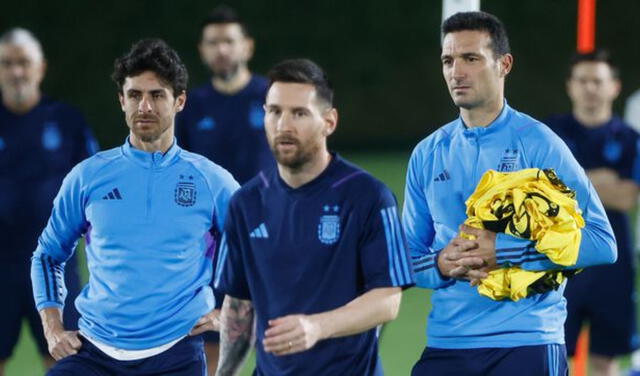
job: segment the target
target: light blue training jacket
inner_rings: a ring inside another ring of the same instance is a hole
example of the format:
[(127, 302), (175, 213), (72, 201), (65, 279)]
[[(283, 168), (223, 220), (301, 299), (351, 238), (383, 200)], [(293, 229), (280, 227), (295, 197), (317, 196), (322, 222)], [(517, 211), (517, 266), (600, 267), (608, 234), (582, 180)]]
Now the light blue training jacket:
[[(490, 169), (506, 172), (529, 168), (553, 168), (565, 184), (576, 191), (578, 202), (585, 220), (576, 268), (615, 262), (617, 255), (616, 242), (605, 212), (595, 190), (568, 148), (546, 125), (509, 107), (505, 102), (504, 108), (496, 119), (487, 127), (466, 127), (461, 118), (443, 126), (416, 146), (411, 157), (408, 169), (403, 220), (418, 286), (435, 290), (432, 295), (432, 308), (427, 321), (427, 342), (429, 347), (450, 349), (463, 348), (511, 347), (557, 343), (564, 344), (564, 323), (566, 316), (566, 302), (563, 296), (564, 286), (555, 291), (532, 296), (518, 301), (495, 301), (481, 295), (467, 281), (444, 278), (437, 268), (437, 254), (457, 235), (460, 225), (465, 221), (465, 201), (471, 195), (484, 172)], [(533, 242), (498, 233), (496, 243), (498, 264), (502, 266), (515, 266), (534, 271), (564, 268), (536, 251)]]
[(185, 151), (175, 144), (165, 153), (158, 152), (150, 153), (136, 149), (127, 141), (123, 146), (99, 153), (75, 166), (66, 177), (54, 202), (53, 211), (32, 258), (31, 276), (37, 309), (56, 307), (62, 308), (66, 292), (63, 275), (65, 261), (71, 257), (80, 236), (85, 235), (89, 279), (75, 303), (80, 314), (79, 329), (98, 341), (121, 349), (136, 350), (151, 348), (168, 343), (187, 334), (199, 318), (214, 308), (214, 298), (209, 284), (212, 276), (212, 259), (218, 236), (222, 231), (229, 198), (239, 186), (228, 172), (202, 156)]

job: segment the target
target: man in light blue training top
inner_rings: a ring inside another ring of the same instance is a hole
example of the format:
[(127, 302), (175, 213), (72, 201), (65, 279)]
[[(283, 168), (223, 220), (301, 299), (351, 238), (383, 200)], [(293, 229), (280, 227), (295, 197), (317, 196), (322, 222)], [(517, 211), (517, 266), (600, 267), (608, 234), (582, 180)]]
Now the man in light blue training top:
[(611, 227), (595, 190), (565, 144), (545, 125), (509, 107), (504, 98), (504, 81), (513, 64), (505, 28), (497, 18), (481, 11), (455, 14), (441, 25), (444, 36), (441, 59), (444, 77), (455, 105), (460, 108), (460, 117), (431, 134), (415, 148), (409, 164), (403, 218), (418, 286), (434, 289), (427, 333), (428, 346), (413, 370), (413, 375), (564, 375), (567, 371), (563, 326), (566, 316), (566, 302), (563, 297), (564, 284), (555, 290), (533, 295), (515, 302), (510, 300), (496, 301), (480, 295), (473, 284), (486, 277), (489, 270), (509, 266), (517, 266), (526, 270), (538, 271), (564, 268), (536, 251), (532, 242), (500, 233), (463, 227), (464, 232), (475, 235), (477, 240), (465, 240), (458, 235), (465, 218), (465, 201), (474, 190), (481, 176), (490, 169), (506, 172), (529, 168), (553, 168), (564, 182), (576, 191), (578, 204), (585, 220), (576, 268), (615, 262), (617, 250)]
[[(143, 375), (160, 374), (183, 375), (206, 375), (206, 368), (202, 339), (198, 334), (215, 327), (214, 298), (209, 284), (212, 272), (212, 259), (217, 237), (221, 231), (229, 198), (238, 186), (228, 172), (201, 156), (184, 151), (176, 143), (174, 137), (174, 118), (186, 101), (187, 72), (176, 52), (159, 39), (150, 39), (137, 42), (129, 53), (116, 60), (113, 78), (118, 85), (120, 103), (131, 133), (123, 146), (99, 153), (77, 165), (65, 179), (54, 204), (54, 209), (33, 256), (31, 271), (36, 305), (40, 313), (51, 354), (58, 362), (48, 375)], [(60, 320), (66, 291), (62, 279), (65, 263), (72, 254), (77, 239), (84, 233), (90, 277), (75, 303), (80, 315), (79, 332), (66, 331)]]

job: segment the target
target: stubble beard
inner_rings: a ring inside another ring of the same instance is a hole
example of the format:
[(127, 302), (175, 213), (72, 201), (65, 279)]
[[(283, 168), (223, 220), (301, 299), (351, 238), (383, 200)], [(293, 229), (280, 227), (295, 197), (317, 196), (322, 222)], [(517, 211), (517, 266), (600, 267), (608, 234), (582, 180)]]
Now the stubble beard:
[(305, 147), (298, 142), (297, 144), (297, 150), (291, 155), (286, 155), (278, 150), (277, 146), (272, 146), (272, 151), (278, 164), (289, 169), (294, 172), (299, 171), (307, 164), (314, 159), (314, 158), (319, 152), (319, 146), (314, 144)]
[(212, 69), (213, 77), (216, 79), (227, 82), (233, 80), (238, 74), (240, 70), (240, 63), (233, 63), (228, 70), (220, 70)]
[(163, 128), (162, 123), (159, 122), (157, 125), (157, 128), (150, 131), (140, 131), (136, 128), (134, 122), (134, 127), (132, 127), (132, 132), (137, 138), (143, 142), (148, 143), (152, 143), (156, 141), (161, 138), (164, 133), (171, 127), (168, 125)]

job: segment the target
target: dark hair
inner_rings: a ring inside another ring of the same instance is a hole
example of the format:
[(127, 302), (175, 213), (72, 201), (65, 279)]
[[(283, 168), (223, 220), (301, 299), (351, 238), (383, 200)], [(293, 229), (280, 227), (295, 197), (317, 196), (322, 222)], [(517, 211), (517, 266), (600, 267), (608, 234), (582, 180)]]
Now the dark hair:
[(609, 51), (605, 49), (598, 49), (588, 53), (574, 53), (570, 60), (568, 74), (568, 78), (571, 78), (573, 72), (573, 68), (578, 64), (584, 62), (589, 62), (596, 63), (601, 62), (606, 64), (610, 67), (611, 73), (613, 78), (619, 78), (619, 69), (616, 65), (611, 58)]
[(501, 56), (510, 53), (510, 48), (507, 34), (504, 25), (498, 18), (491, 14), (484, 12), (479, 11), (475, 12), (460, 12), (453, 15), (446, 19), (442, 25), (442, 31), (443, 35), (454, 32), (463, 31), (483, 31), (488, 33), (491, 39), (491, 48), (495, 57)]
[(268, 76), (270, 80), (270, 87), (274, 82), (312, 84), (316, 88), (317, 97), (326, 102), (329, 106), (333, 106), (333, 90), (331, 84), (322, 68), (312, 61), (308, 59), (289, 59), (281, 62), (276, 65), (269, 71)]
[(206, 27), (212, 24), (238, 24), (240, 27), (245, 37), (250, 37), (249, 29), (247, 25), (239, 16), (235, 10), (229, 6), (225, 4), (221, 4), (212, 10), (209, 14), (201, 23), (201, 35)]
[(135, 43), (131, 48), (129, 52), (116, 59), (114, 63), (114, 71), (111, 76), (118, 86), (119, 90), (121, 91), (126, 78), (136, 76), (146, 71), (153, 71), (159, 78), (172, 86), (174, 97), (186, 91), (188, 79), (188, 75), (187, 70), (176, 51), (171, 48), (162, 39), (144, 39)]

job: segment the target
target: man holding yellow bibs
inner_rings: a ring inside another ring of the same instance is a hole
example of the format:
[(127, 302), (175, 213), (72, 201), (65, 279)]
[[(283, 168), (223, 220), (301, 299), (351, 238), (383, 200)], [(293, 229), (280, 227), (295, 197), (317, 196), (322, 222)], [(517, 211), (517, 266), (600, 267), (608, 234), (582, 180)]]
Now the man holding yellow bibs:
[[(485, 229), (498, 233), (502, 233), (535, 242), (535, 250), (557, 264), (563, 266), (572, 266), (576, 264), (581, 240), (581, 230), (585, 224), (575, 197), (575, 192), (567, 187), (551, 169), (545, 170), (531, 168), (513, 172), (501, 173), (491, 169), (484, 174), (475, 191), (466, 202), (468, 217), (465, 224), (478, 229)], [(530, 295), (548, 292), (553, 289), (558, 289), (566, 277), (574, 275), (578, 270), (529, 271), (505, 262), (504, 267), (490, 271), (487, 278), (471, 281), (472, 285), (479, 284), (477, 292), (494, 300), (509, 299), (517, 301)], [(475, 236), (462, 233), (462, 237), (473, 240)]]
[[(413, 370), (412, 375), (513, 376), (566, 375), (567, 365), (563, 326), (566, 315), (565, 301), (562, 294), (565, 282), (547, 292), (530, 294), (515, 301), (511, 299), (494, 300), (480, 294), (475, 284), (483, 282), (492, 270), (516, 267), (528, 271), (573, 270), (615, 261), (617, 251), (611, 227), (595, 190), (565, 144), (547, 126), (509, 106), (504, 98), (504, 81), (514, 64), (504, 26), (495, 16), (482, 12), (456, 13), (443, 23), (442, 71), (454, 104), (460, 109), (460, 117), (436, 131), (417, 145), (409, 161), (403, 219), (417, 286), (435, 290), (431, 296), (432, 309), (428, 319), (427, 336), (428, 345)], [(576, 261), (570, 266), (562, 265), (537, 249), (543, 241), (463, 225), (468, 216), (465, 201), (472, 195), (485, 171), (514, 172), (529, 168), (554, 170), (560, 179), (573, 190), (585, 226), (579, 230), (580, 238)], [(461, 237), (460, 232), (474, 236), (474, 240)]]

